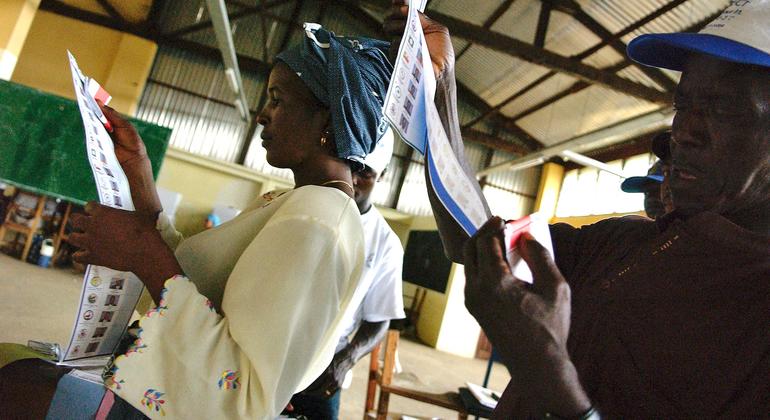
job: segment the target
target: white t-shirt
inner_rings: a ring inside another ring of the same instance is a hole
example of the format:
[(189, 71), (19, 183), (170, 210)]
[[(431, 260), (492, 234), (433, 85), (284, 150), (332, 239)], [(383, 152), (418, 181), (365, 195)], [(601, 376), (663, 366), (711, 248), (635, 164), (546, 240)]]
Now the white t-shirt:
[[(361, 215), (364, 234), (365, 256), (362, 279), (358, 286), (357, 295), (364, 294), (361, 303), (353, 314), (348, 314), (342, 322), (345, 327), (336, 351), (340, 351), (347, 343), (347, 339), (358, 327), (362, 321), (378, 322), (405, 317), (402, 294), (402, 271), (404, 251), (400, 241), (379, 211), (373, 205), (369, 211)], [(358, 301), (354, 296), (353, 302)]]

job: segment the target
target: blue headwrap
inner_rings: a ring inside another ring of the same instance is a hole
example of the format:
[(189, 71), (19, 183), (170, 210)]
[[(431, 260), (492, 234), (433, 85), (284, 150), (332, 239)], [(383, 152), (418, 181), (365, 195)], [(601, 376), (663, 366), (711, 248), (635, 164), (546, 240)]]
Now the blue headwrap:
[(286, 63), (302, 80), (319, 100), (330, 110), (332, 126), (338, 157), (362, 163), (365, 156), (373, 151), (376, 144), (388, 127), (382, 112), (382, 108), (393, 67), (387, 59), (388, 42), (366, 38), (340, 37), (314, 23), (304, 23), (305, 37), (300, 45), (278, 54), (277, 59)]

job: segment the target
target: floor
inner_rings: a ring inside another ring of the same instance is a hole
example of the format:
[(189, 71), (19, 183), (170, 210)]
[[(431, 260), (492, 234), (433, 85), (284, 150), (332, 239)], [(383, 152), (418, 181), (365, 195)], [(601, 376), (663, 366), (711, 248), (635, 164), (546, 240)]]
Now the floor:
[[(0, 342), (26, 343), (29, 339), (66, 344), (69, 339), (79, 300), (82, 276), (68, 269), (46, 269), (0, 254)], [(399, 356), (404, 371), (396, 376), (395, 383), (431, 392), (444, 392), (453, 390), (467, 382), (481, 383), (486, 369), (486, 361), (464, 358), (441, 352), (420, 343), (402, 338), (399, 347)], [(354, 367), (354, 379), (350, 389), (343, 392), (340, 419), (362, 419), (365, 398), (367, 370), (369, 358), (365, 357)], [(455, 419), (457, 413), (396, 396), (391, 396), (390, 411), (425, 418)], [(493, 389), (502, 391), (510, 377), (502, 365), (494, 365), (489, 386)]]

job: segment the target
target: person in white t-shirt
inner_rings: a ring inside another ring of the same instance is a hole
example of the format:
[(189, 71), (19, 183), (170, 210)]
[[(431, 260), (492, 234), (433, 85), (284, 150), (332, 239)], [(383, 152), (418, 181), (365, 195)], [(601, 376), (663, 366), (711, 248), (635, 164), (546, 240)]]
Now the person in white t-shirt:
[(362, 278), (353, 301), (360, 299), (361, 303), (353, 313), (349, 313), (343, 321), (345, 328), (339, 342), (332, 362), (322, 375), (306, 389), (291, 399), (291, 415), (303, 415), (311, 419), (337, 419), (339, 411), (341, 388), (350, 381), (352, 368), (356, 362), (371, 352), (384, 336), (392, 319), (404, 318), (402, 291), (402, 270), (404, 250), (399, 239), (389, 226), (383, 216), (372, 203), (371, 195), (376, 183), (382, 176), (391, 158), (393, 149), (393, 135), (390, 129), (378, 143), (377, 149), (365, 158), (365, 168), (353, 174), (354, 198), (360, 212), (365, 238), (365, 260)]

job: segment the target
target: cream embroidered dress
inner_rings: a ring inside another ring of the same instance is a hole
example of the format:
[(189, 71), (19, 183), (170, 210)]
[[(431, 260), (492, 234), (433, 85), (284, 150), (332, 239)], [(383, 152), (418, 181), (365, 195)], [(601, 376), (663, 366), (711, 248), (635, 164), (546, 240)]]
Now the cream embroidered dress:
[(167, 281), (161, 302), (140, 320), (140, 337), (126, 354), (115, 359), (115, 375), (106, 384), (115, 393), (151, 418), (233, 418), (272, 419), (280, 413), (294, 393), (307, 387), (331, 362), (345, 313), (355, 309), (353, 298), (363, 264), (363, 236), (359, 213), (354, 201), (338, 190), (325, 187), (305, 186), (274, 197), (264, 197), (230, 222), (180, 242), (180, 236), (166, 223), (162, 230), (165, 239), (173, 247), (177, 242), (176, 255), (187, 276), (178, 276)]

